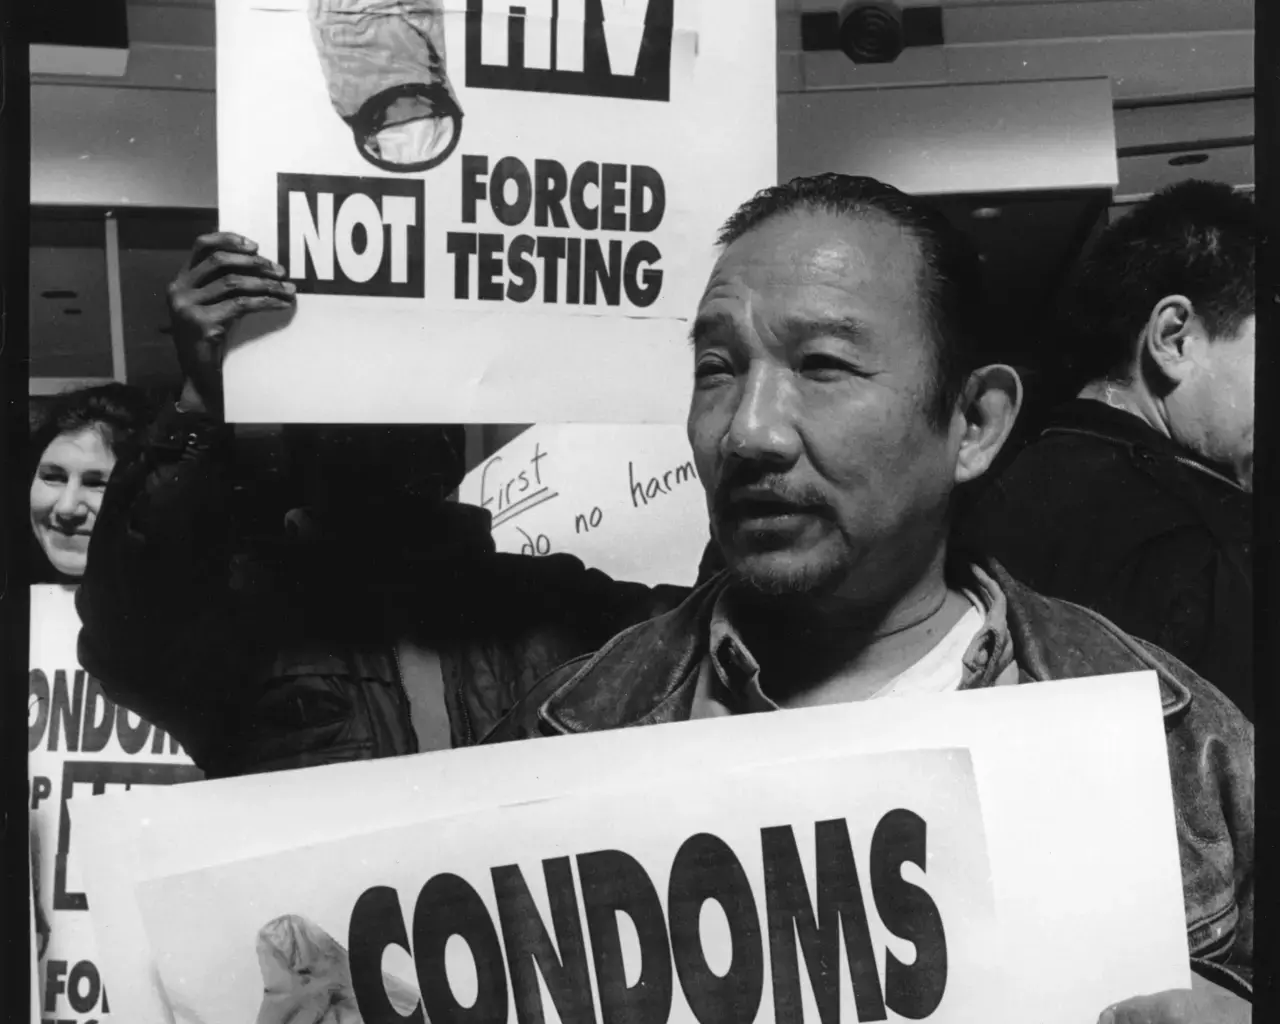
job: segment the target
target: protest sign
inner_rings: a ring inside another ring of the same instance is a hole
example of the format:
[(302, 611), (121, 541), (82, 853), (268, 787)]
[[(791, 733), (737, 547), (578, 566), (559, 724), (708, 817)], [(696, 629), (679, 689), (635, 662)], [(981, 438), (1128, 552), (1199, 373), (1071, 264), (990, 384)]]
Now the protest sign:
[(225, 365), (227, 416), (236, 422), (677, 422), (686, 396), (672, 383), (688, 379), (687, 326), (714, 259), (715, 231), (737, 205), (776, 180), (776, 10), (770, 0), (302, 0), (217, 0), (219, 209), (222, 227), (253, 238), (299, 288), (295, 313), (257, 317), (236, 339)]
[(1002, 980), (1009, 1020), (1067, 1024), (1096, 1019), (1101, 1007), (1134, 994), (1188, 986), (1190, 980), (1178, 850), (1159, 687), (1152, 672), (955, 693), (571, 736), (207, 783), (175, 791), (154, 790), (99, 798), (71, 807), (77, 828), (92, 836), (98, 856), (85, 870), (100, 942), (109, 967), (113, 1001), (137, 1019), (175, 1020), (153, 980), (156, 957), (138, 906), (138, 886), (155, 880), (351, 837), (507, 806), (624, 788), (648, 779), (662, 815), (713, 766), (781, 770), (788, 762), (892, 751), (957, 748), (970, 750), (980, 800), (999, 926), (1006, 943)]
[(73, 832), (68, 807), (73, 800), (99, 794), (201, 779), (201, 775), (173, 738), (106, 698), (99, 683), (79, 666), (75, 650), (81, 624), (74, 605), (75, 588), (51, 584), (32, 586), (30, 612), (31, 632), (28, 713), (29, 810), (36, 848), (34, 893), (49, 928), (48, 946), (40, 962), (37, 996), (44, 1018), (61, 1022), (103, 1020), (110, 1012), (80, 870), (95, 852)]
[(566, 551), (616, 579), (658, 584), (693, 585), (709, 534), (705, 497), (695, 469), (684, 428), (672, 425), (568, 425), (531, 427), (471, 471), (460, 486), (460, 500), (489, 510), (493, 518), (493, 535), (499, 551), (537, 555)]
[[(998, 1018), (1003, 952), (993, 913), (990, 872), (972, 766), (963, 751), (923, 751), (797, 762), (755, 774), (707, 771), (690, 792), (670, 785), (494, 809), (161, 879), (139, 889), (142, 910), (169, 1002), (207, 1024), (285, 1022), (303, 1006), (334, 1004), (355, 1011), (366, 1024), (388, 1024), (422, 1006), (429, 1021), (593, 1021), (623, 1019), (655, 1021), (776, 1020), (837, 1019), (842, 1004), (856, 1005), (858, 1019), (953, 1021)], [(400, 970), (383, 967), (390, 951)]]

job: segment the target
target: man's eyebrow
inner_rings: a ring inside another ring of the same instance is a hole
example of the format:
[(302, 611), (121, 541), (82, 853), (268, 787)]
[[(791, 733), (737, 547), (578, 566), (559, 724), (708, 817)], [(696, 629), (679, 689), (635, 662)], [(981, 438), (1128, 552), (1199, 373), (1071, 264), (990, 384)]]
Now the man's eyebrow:
[(869, 337), (866, 325), (854, 319), (846, 317), (790, 317), (783, 321), (781, 333), (791, 341), (797, 343), (823, 336), (828, 336), (842, 338), (856, 344), (865, 343)]
[(711, 313), (698, 316), (691, 327), (688, 338), (690, 345), (695, 346), (701, 341), (706, 340), (707, 336), (717, 332), (733, 333), (736, 329), (732, 318), (725, 313)]

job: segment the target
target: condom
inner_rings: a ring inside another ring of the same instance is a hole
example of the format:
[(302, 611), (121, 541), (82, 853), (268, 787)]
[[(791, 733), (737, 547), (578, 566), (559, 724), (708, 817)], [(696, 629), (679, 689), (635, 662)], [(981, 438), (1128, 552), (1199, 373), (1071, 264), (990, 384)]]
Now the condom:
[(425, 170), (442, 163), (456, 148), (462, 131), (462, 112), (446, 70), (443, 0), (309, 0), (309, 15), (313, 39), (334, 109), (352, 130), (357, 149), (368, 162), (382, 169), (405, 174)]
[[(323, 929), (301, 916), (291, 914), (274, 919), (261, 929), (257, 938), (257, 953), (263, 980), (264, 994), (256, 1024), (364, 1024), (353, 989), (347, 951)], [(384, 972), (383, 981), (388, 999), (397, 1012), (407, 1018), (420, 1003), (420, 995), (414, 987)]]

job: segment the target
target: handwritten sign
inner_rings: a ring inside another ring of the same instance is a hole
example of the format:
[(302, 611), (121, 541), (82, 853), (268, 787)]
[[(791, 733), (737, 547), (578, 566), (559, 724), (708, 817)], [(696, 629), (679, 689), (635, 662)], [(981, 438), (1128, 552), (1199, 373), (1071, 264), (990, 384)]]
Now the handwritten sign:
[(78, 841), (71, 826), (69, 806), (74, 800), (141, 787), (192, 781), (203, 777), (173, 738), (107, 698), (98, 683), (76, 661), (76, 645), (81, 623), (74, 605), (74, 587), (38, 585), (31, 588), (31, 632), (28, 723), (29, 807), (38, 848), (36, 897), (50, 929), (49, 944), (40, 963), (38, 997), (45, 1019), (61, 1022), (102, 1020), (110, 1015), (110, 1005), (98, 964), (97, 948), (79, 872), (84, 861), (94, 856), (92, 848)]
[(689, 374), (688, 323), (714, 261), (716, 230), (741, 202), (776, 180), (776, 9), (771, 0), (350, 0), (217, 0), (219, 209), (223, 227), (255, 239), (299, 290), (296, 313), (255, 317), (236, 338), (225, 365), (227, 416), (235, 422), (676, 422), (684, 396), (669, 386)]
[(459, 491), (460, 500), (489, 509), (493, 518), (493, 534), (499, 550), (532, 555), (568, 552), (613, 577), (651, 584), (692, 585), (709, 536), (705, 498), (683, 427), (656, 425), (572, 425), (531, 427), (469, 473)]

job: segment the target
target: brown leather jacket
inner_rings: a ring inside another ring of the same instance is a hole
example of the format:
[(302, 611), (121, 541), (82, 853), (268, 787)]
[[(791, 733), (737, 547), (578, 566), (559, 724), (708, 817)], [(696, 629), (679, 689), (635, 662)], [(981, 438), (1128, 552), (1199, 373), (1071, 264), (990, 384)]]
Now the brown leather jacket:
[(234, 446), (230, 429), (198, 416), (171, 412), (156, 424), (145, 446), (116, 466), (99, 515), (77, 604), (83, 622), (79, 658), (111, 698), (170, 732), (210, 778), (414, 753), (419, 750), (395, 653), (403, 642), (439, 652), (453, 746), (475, 743), (543, 675), (566, 660), (598, 648), (617, 631), (679, 604), (688, 589), (618, 582), (565, 554), (540, 558), (494, 553), (487, 510), (449, 503), (414, 532), (429, 539), (411, 552), (322, 549), (291, 543), (250, 543), (237, 533), (229, 504)]

